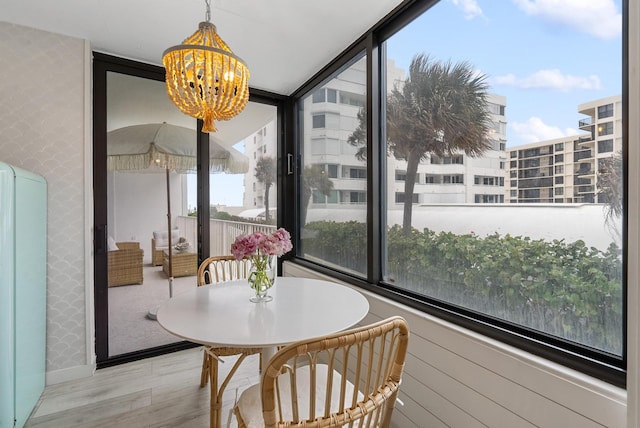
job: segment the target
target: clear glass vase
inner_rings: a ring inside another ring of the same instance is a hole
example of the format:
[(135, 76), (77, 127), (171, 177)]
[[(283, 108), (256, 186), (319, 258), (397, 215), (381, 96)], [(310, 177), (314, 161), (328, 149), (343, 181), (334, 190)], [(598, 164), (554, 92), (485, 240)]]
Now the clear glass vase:
[(249, 299), (255, 303), (272, 301), (273, 297), (268, 295), (268, 290), (274, 285), (276, 274), (276, 256), (261, 255), (252, 257), (252, 265), (251, 270), (247, 279), (250, 286), (254, 290), (254, 295)]

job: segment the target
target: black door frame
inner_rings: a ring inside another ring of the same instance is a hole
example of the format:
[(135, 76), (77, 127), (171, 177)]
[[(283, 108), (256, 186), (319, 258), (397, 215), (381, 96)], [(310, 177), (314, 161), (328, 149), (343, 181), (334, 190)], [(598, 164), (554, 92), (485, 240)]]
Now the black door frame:
[[(107, 261), (107, 167), (106, 163), (107, 109), (107, 72), (114, 72), (163, 82), (165, 78), (164, 68), (117, 57), (94, 51), (93, 56), (93, 192), (94, 214), (94, 299), (95, 321), (95, 347), (97, 369), (199, 346), (201, 345), (185, 341), (109, 357)], [(198, 235), (198, 265), (210, 254), (209, 230), (210, 197), (209, 167), (208, 162), (209, 138), (207, 134), (201, 132), (203, 121), (197, 120), (197, 147), (198, 162), (197, 185)], [(282, 148), (291, 144), (286, 137), (285, 125), (292, 121), (285, 119), (289, 97), (251, 88), (249, 101), (277, 106), (277, 124), (278, 182), (279, 190), (277, 200), (278, 212), (284, 212), (284, 193), (290, 193), (292, 177), (287, 171), (287, 159)], [(281, 225), (283, 217), (279, 215), (278, 224)]]
[[(94, 299), (95, 321), (95, 347), (97, 368), (101, 368), (194, 347), (199, 345), (180, 340), (175, 343), (109, 357), (107, 261), (107, 238), (108, 234), (107, 215), (107, 165), (106, 161), (107, 151), (106, 145), (107, 125), (107, 72), (113, 72), (160, 81), (164, 81), (165, 76), (163, 68), (94, 52), (93, 73), (93, 192), (94, 214)], [(201, 218), (208, 218), (208, 209), (200, 209), (209, 206), (209, 186), (208, 177), (203, 181), (198, 173), (198, 201), (199, 223)], [(199, 259), (209, 252), (208, 220), (203, 227), (199, 224), (198, 230), (198, 245)], [(198, 133), (198, 145), (203, 141), (208, 142), (208, 134)], [(201, 146), (208, 151), (208, 143)], [(198, 120), (198, 130), (203, 124)]]

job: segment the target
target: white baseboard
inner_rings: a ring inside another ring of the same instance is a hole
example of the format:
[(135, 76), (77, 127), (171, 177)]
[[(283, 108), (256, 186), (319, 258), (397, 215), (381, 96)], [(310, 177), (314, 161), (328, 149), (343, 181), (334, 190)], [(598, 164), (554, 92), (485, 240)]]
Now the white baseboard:
[(63, 369), (50, 371), (46, 372), (45, 377), (45, 384), (49, 385), (61, 383), (77, 379), (94, 376), (93, 375), (96, 369), (96, 365), (83, 365)]

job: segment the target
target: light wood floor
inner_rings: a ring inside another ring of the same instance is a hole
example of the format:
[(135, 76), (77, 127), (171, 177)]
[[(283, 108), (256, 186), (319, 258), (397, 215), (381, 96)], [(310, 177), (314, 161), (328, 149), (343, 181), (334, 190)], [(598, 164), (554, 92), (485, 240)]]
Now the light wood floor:
[[(174, 353), (98, 370), (92, 377), (54, 385), (47, 386), (26, 427), (76, 428), (113, 427), (137, 428), (142, 427), (177, 427), (192, 428), (209, 427), (209, 387), (199, 388), (202, 359), (202, 348), (195, 348)], [(227, 418), (235, 401), (236, 389), (238, 394), (247, 387), (259, 381), (258, 367), (259, 355), (247, 357), (225, 391), (222, 415), (223, 426), (227, 425)], [(235, 359), (227, 357), (224, 364), (220, 363), (220, 377), (226, 376)], [(230, 427), (237, 427), (235, 418), (231, 417)]]

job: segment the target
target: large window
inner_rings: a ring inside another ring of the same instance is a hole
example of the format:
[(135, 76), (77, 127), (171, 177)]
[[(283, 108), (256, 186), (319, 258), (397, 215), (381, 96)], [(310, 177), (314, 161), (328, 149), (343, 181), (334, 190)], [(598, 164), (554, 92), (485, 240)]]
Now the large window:
[[(232, 226), (229, 221), (231, 214), (237, 212), (233, 207), (241, 206), (246, 209), (238, 211), (237, 216), (249, 223), (238, 225), (248, 232), (260, 230), (272, 230), (276, 227), (278, 186), (277, 177), (277, 107), (253, 102), (248, 102), (246, 109), (253, 114), (253, 120), (243, 124), (247, 133), (251, 132), (250, 136), (235, 144), (237, 151), (232, 153), (247, 163), (246, 170), (210, 175), (210, 201), (212, 208), (210, 255), (228, 254), (227, 239), (218, 239), (225, 224)], [(240, 158), (243, 152), (246, 159)]]
[[(350, 278), (392, 298), (573, 366), (621, 383), (624, 366), (624, 253), (623, 206), (623, 112), (621, 0), (613, 0), (616, 12), (609, 18), (612, 25), (597, 27), (583, 25), (579, 18), (594, 13), (591, 2), (575, 3), (574, 10), (548, 7), (542, 2), (478, 2), (464, 10), (464, 2), (432, 1), (423, 13), (381, 25), (373, 36), (375, 60), (366, 68), (364, 55), (356, 58), (336, 72), (327, 72), (324, 82), (306, 90), (298, 100), (299, 133), (302, 158), (298, 256), (322, 265), (342, 278)], [(337, 90), (340, 110), (339, 126), (325, 125), (321, 135), (338, 139), (347, 150), (336, 156), (308, 149), (314, 135), (312, 94), (329, 88)], [(331, 188), (340, 189), (340, 201), (328, 210), (305, 197), (306, 187), (314, 178), (310, 165), (329, 162), (342, 165), (340, 179), (331, 180)], [(595, 150), (612, 158), (597, 174), (580, 167), (595, 162)], [(595, 136), (612, 135), (606, 142), (594, 142)], [(601, 56), (583, 55), (585, 45)]]
[[(367, 174), (366, 151), (366, 116), (363, 103), (366, 98), (366, 56), (361, 56), (358, 60), (336, 73), (298, 102), (299, 134), (301, 138), (302, 168), (299, 184), (301, 189), (299, 212), (301, 229), (299, 255), (322, 264), (336, 267), (361, 276), (367, 272), (366, 255), (367, 242), (366, 229), (366, 182)], [(329, 114), (315, 114), (323, 105), (317, 102), (318, 95), (327, 93), (327, 102), (335, 102), (339, 93), (338, 113)], [(314, 143), (319, 133), (333, 139), (336, 147), (322, 146)], [(344, 246), (347, 239), (351, 244)]]
[[(386, 134), (388, 147), (387, 168), (427, 173), (436, 165), (421, 164), (414, 158), (451, 159), (466, 153), (466, 172), (476, 179), (463, 179), (455, 165), (437, 164), (445, 183), (479, 184), (478, 176), (504, 176), (497, 163), (507, 155), (490, 149), (497, 132), (503, 132), (510, 150), (518, 149), (525, 159), (520, 167), (536, 169), (535, 178), (520, 183), (529, 202), (552, 202), (553, 193), (563, 195), (564, 188), (546, 189), (554, 184), (539, 167), (553, 164), (553, 146), (546, 129), (574, 129), (584, 114), (605, 116), (613, 109), (585, 108), (588, 103), (607, 97), (621, 97), (621, 26), (605, 36), (581, 26), (559, 32), (547, 27), (545, 13), (558, 17), (561, 12), (554, 9), (533, 11), (515, 3), (481, 4), (472, 12), (457, 8), (455, 2), (440, 2), (386, 41), (387, 80), (396, 82), (386, 90)], [(476, 195), (476, 200), (469, 200), (470, 191), (455, 192), (443, 185), (438, 198), (429, 193), (429, 200), (452, 202), (465, 213), (457, 217), (438, 215), (439, 207), (387, 204), (387, 258), (384, 273), (385, 280), (412, 293), (476, 312), (590, 348), (622, 356), (623, 344), (621, 239), (619, 235), (621, 217), (605, 217), (597, 210), (577, 210), (554, 205), (548, 221), (540, 222), (535, 207), (495, 206), (492, 212), (474, 210), (474, 202), (499, 202), (494, 198)], [(608, 53), (605, 59), (581, 55), (580, 47), (588, 45)], [(504, 96), (507, 116), (496, 116), (495, 98)], [(598, 124), (598, 135), (613, 134), (614, 121)], [(594, 75), (607, 89), (595, 93)], [(506, 120), (506, 132), (493, 126)], [(515, 217), (519, 219), (505, 228), (505, 220)], [(517, 55), (525, 46), (528, 55)], [(497, 42), (502, 54), (495, 56)], [(593, 192), (593, 186), (579, 189)]]

